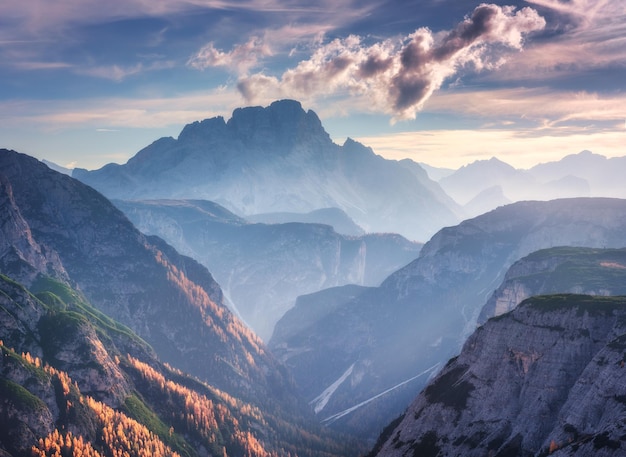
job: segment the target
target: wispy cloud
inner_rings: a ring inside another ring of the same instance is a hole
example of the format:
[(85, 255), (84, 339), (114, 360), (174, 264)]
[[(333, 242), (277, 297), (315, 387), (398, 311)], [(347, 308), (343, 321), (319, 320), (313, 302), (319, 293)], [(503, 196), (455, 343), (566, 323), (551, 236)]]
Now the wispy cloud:
[[(20, 30), (31, 35), (38, 35), (78, 24), (92, 24), (132, 18), (151, 17), (165, 17), (194, 10), (222, 10), (245, 11), (259, 13), (273, 13), (285, 16), (285, 23), (303, 22), (308, 24), (310, 16), (318, 16), (335, 25), (361, 16), (367, 13), (377, 1), (362, 2), (352, 1), (336, 2), (332, 0), (321, 0), (317, 2), (302, 0), (130, 0), (111, 0), (104, 2), (97, 0), (66, 0), (56, 3), (52, 9), (46, 0), (24, 0), (19, 2), (13, 1), (0, 2), (0, 16), (7, 21), (7, 29)], [(0, 37), (0, 42), (12, 37)]]
[(200, 70), (212, 67), (225, 67), (238, 74), (247, 74), (250, 69), (256, 66), (261, 58), (269, 56), (273, 54), (269, 46), (257, 37), (251, 37), (245, 44), (236, 46), (229, 52), (224, 52), (216, 49), (213, 42), (208, 43), (195, 55), (190, 58), (187, 63), (190, 67)]
[(76, 66), (74, 70), (76, 73), (98, 78), (106, 79), (119, 82), (130, 76), (151, 71), (156, 71), (171, 68), (176, 64), (172, 61), (156, 61), (145, 64), (141, 62), (130, 66), (113, 65), (99, 66), (86, 66), (82, 67)]
[(557, 79), (585, 70), (615, 67), (626, 68), (626, 3), (622, 1), (594, 0), (574, 0), (566, 2), (557, 0), (525, 0), (539, 7), (547, 8), (556, 13), (556, 18), (550, 27), (558, 31), (557, 35), (551, 37), (548, 42), (540, 41), (530, 44), (518, 58), (507, 63), (501, 72), (494, 76), (501, 80), (544, 80)]
[(16, 68), (22, 70), (51, 70), (72, 68), (74, 66), (72, 64), (65, 62), (56, 62), (34, 61), (24, 61), (20, 62), (6, 63)]
[(69, 101), (43, 100), (0, 102), (0, 123), (6, 128), (28, 125), (39, 131), (56, 131), (80, 128), (96, 129), (101, 132), (133, 128), (162, 128), (170, 126), (181, 128), (186, 124), (197, 120), (220, 115), (228, 117), (236, 107), (240, 107), (243, 101), (236, 92), (221, 88), (213, 91), (192, 92), (180, 97), (168, 98), (98, 98)]
[(464, 91), (440, 93), (431, 99), (429, 109), (434, 112), (456, 113), (478, 119), (496, 119), (533, 125), (539, 129), (546, 129), (567, 126), (585, 126), (589, 129), (600, 129), (607, 125), (611, 126), (616, 125), (626, 118), (626, 94), (617, 94), (604, 95), (599, 93), (582, 91), (556, 91), (542, 86), (541, 88), (516, 88)]
[(435, 91), (439, 89), (446, 80), (468, 67), (478, 70), (497, 68), (511, 49), (522, 50), (525, 35), (545, 28), (545, 20), (534, 10), (528, 7), (517, 11), (512, 7), (502, 7), (490, 4), (482, 4), (452, 30), (445, 33), (435, 34), (427, 28), (421, 28), (401, 40), (388, 39), (372, 44), (366, 44), (363, 38), (353, 35), (343, 39), (337, 39), (317, 47), (310, 58), (287, 70), (279, 77), (260, 72), (249, 76), (243, 75), (238, 84), (239, 91), (250, 102), (286, 97), (308, 100), (340, 94), (367, 98), (372, 109), (388, 113), (396, 119), (412, 119)]

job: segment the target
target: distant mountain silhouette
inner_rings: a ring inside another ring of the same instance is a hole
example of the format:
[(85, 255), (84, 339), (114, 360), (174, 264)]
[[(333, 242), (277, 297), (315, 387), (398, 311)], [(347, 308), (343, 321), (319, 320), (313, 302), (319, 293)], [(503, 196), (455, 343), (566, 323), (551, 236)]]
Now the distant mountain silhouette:
[(529, 172), (539, 180), (546, 183), (559, 181), (572, 176), (584, 180), (588, 183), (590, 196), (600, 196), (626, 198), (626, 182), (623, 178), (626, 172), (626, 157), (619, 157), (609, 158), (586, 150), (576, 154), (571, 154), (557, 161), (539, 164), (531, 168)]
[[(626, 181), (622, 178), (626, 172), (626, 157), (607, 158), (589, 151), (583, 151), (577, 154), (571, 154), (557, 161), (538, 164), (527, 170), (517, 169), (496, 158), (476, 161), (450, 173), (445, 170), (438, 173), (436, 167), (432, 172), (443, 189), (456, 201), (462, 205), (466, 215), (475, 216), (501, 205), (504, 201), (543, 200), (578, 197), (597, 197), (620, 198), (626, 197)], [(495, 188), (500, 189), (500, 193), (494, 193)]]

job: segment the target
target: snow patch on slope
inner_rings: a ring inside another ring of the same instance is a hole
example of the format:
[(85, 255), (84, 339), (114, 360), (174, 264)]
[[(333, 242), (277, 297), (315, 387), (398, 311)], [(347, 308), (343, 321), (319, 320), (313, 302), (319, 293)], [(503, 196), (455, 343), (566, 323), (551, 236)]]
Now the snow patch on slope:
[(322, 423), (330, 424), (365, 405), (382, 396), (414, 380), (426, 374), (431, 374), (436, 373), (436, 371), (441, 365), (441, 363), (438, 363), (423, 371), (417, 375), (410, 378), (378, 394), (364, 401), (359, 403), (352, 407), (330, 416), (322, 420)]
[(309, 404), (312, 405), (316, 414), (323, 410), (334, 393), (337, 389), (351, 374), (354, 368), (354, 362), (340, 377), (322, 392), (319, 396), (312, 400)]

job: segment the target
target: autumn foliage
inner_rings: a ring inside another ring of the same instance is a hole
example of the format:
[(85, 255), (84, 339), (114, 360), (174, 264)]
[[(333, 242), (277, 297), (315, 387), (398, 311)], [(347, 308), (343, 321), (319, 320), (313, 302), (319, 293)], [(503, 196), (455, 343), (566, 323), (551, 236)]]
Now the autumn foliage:
[(235, 408), (243, 414), (243, 418), (265, 426), (261, 413), (257, 408), (240, 402), (227, 394), (216, 389), (212, 389), (212, 393), (217, 397), (218, 401), (213, 400), (166, 378), (149, 365), (128, 355), (128, 363), (140, 373), (143, 378), (159, 388), (163, 396), (170, 403), (169, 408), (173, 411), (179, 411), (171, 419), (175, 429), (181, 427), (186, 434), (195, 435), (209, 447), (215, 449), (230, 447), (237, 450), (237, 454), (246, 457), (271, 455), (251, 432), (242, 430), (239, 420), (232, 415), (229, 408)]

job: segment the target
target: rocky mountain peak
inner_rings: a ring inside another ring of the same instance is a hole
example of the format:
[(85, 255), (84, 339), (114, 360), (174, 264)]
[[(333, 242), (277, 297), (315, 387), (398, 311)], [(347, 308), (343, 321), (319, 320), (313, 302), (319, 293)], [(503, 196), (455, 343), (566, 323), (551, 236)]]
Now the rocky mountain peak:
[(273, 149), (281, 149), (284, 154), (297, 143), (331, 143), (330, 137), (324, 129), (318, 116), (311, 110), (305, 112), (299, 102), (292, 100), (279, 100), (266, 107), (248, 107), (236, 109), (228, 122), (228, 126), (234, 135), (242, 140), (245, 144), (254, 145), (254, 147), (269, 147)]
[(222, 116), (219, 116), (194, 122), (185, 126), (179, 135), (178, 141), (185, 142), (198, 142), (210, 140), (212, 138), (227, 134), (226, 133), (226, 122)]

